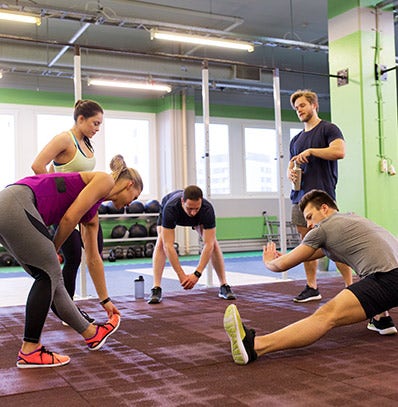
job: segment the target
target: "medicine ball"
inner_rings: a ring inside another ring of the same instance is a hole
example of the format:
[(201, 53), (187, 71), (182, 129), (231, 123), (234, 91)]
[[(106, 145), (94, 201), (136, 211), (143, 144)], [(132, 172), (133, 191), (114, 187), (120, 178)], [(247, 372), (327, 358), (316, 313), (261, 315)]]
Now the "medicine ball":
[(135, 254), (134, 247), (128, 247), (126, 254), (126, 258), (131, 259), (136, 257)]
[(129, 234), (127, 227), (123, 225), (117, 225), (113, 227), (111, 233), (111, 238), (117, 239), (126, 238), (130, 235)]
[(153, 256), (154, 248), (155, 247), (154, 243), (150, 242), (147, 242), (145, 245), (145, 256), (150, 258), (151, 257)]
[(179, 256), (180, 252), (179, 254), (179, 244), (176, 242), (175, 241), (173, 245), (175, 249), (178, 256)]
[(147, 202), (146, 202), (144, 206), (145, 208), (145, 212), (148, 213), (158, 213), (160, 210), (160, 205), (159, 201), (155, 200), (151, 200)]
[(129, 213), (144, 213), (144, 205), (142, 202), (138, 200), (133, 200), (126, 208), (126, 212)]
[(129, 237), (132, 238), (148, 237), (148, 232), (146, 227), (143, 225), (139, 223), (134, 223), (136, 224), (131, 225), (129, 229)]
[(152, 237), (157, 237), (157, 225), (158, 224), (154, 223), (149, 227), (149, 236)]
[(124, 207), (123, 207), (120, 209), (116, 209), (112, 201), (108, 201), (106, 205), (107, 207), (108, 214), (123, 214), (124, 212)]
[(103, 203), (102, 202), (98, 209), (98, 213), (101, 215), (108, 214), (108, 206)]

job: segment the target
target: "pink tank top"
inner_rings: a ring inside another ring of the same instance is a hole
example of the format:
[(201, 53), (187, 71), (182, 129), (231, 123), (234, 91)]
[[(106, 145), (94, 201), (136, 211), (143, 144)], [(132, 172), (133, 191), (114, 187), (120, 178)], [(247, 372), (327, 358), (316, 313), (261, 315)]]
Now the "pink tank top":
[[(50, 174), (42, 174), (26, 177), (16, 182), (15, 184), (24, 185), (28, 186), (33, 192), (35, 197), (35, 204), (46, 225), (58, 224), (67, 210), (72, 204), (76, 198), (86, 185), (83, 181), (79, 173), (54, 173)], [(99, 200), (92, 208), (90, 208), (80, 220), (80, 222), (89, 222), (97, 213), (98, 208), (103, 200)]]

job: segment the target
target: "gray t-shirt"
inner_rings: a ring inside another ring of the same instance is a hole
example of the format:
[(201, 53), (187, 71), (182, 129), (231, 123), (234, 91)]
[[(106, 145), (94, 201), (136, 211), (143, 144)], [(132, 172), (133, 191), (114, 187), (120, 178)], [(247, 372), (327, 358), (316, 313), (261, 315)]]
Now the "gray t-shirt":
[(387, 272), (392, 270), (398, 268), (398, 239), (385, 229), (369, 220), (352, 213), (348, 213), (342, 214), (337, 212), (319, 223), (305, 236), (302, 243), (312, 248), (316, 249), (321, 248), (327, 257), (333, 260), (347, 264), (361, 277), (377, 272)]

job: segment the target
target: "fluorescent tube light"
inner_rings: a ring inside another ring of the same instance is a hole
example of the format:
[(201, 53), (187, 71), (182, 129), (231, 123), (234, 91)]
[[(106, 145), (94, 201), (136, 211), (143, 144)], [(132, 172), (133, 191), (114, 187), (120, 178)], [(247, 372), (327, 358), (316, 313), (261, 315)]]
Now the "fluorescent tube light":
[(241, 50), (245, 50), (249, 52), (253, 52), (254, 48), (253, 44), (249, 42), (226, 39), (213, 37), (209, 37), (173, 32), (164, 31), (156, 29), (150, 29), (151, 39), (160, 39), (177, 42), (183, 42), (192, 44), (213, 46), (234, 49)]
[(37, 15), (21, 12), (16, 11), (14, 12), (6, 10), (0, 10), (0, 20), (4, 20), (17, 22), (28, 23), (39, 25), (41, 24), (41, 16)]
[(112, 87), (132, 89), (137, 89), (157, 91), (164, 92), (171, 92), (171, 87), (167, 85), (163, 85), (151, 83), (139, 82), (120, 81), (112, 80), (90, 79), (88, 81), (88, 85), (104, 86), (108, 87)]

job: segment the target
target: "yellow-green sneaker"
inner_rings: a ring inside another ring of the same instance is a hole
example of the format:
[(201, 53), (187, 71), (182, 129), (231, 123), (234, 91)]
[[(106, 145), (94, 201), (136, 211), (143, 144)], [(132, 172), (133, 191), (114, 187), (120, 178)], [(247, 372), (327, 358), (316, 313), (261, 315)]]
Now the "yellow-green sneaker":
[(242, 322), (237, 308), (235, 304), (231, 304), (226, 309), (224, 316), (224, 327), (231, 343), (231, 351), (233, 359), (236, 364), (244, 365), (257, 359), (257, 354), (254, 347), (255, 330), (246, 328)]

